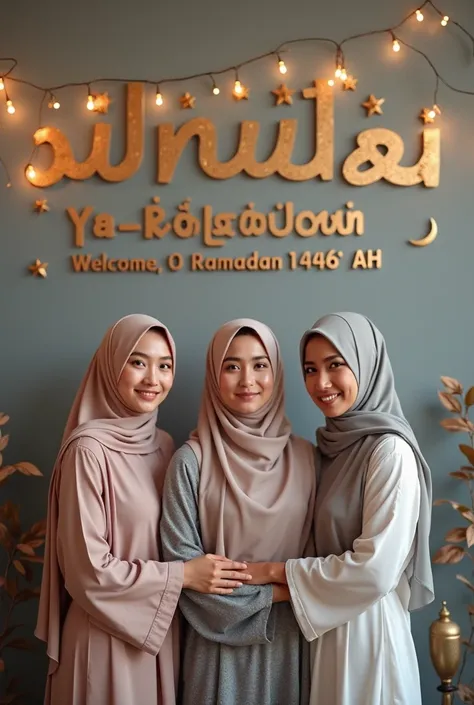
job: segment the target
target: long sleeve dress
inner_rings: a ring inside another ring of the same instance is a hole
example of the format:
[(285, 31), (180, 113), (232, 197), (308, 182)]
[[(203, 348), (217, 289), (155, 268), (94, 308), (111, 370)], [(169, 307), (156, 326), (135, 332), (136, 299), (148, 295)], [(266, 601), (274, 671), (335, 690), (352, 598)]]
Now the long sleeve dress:
[(176, 705), (175, 685), (178, 661), (176, 635), (173, 620), (183, 580), (183, 564), (160, 562), (158, 533), (160, 516), (160, 500), (166, 467), (173, 450), (172, 439), (161, 431), (162, 437), (161, 449), (149, 455), (121, 455), (120, 463), (114, 464), (114, 452), (107, 448), (107, 461), (101, 443), (86, 436), (72, 442), (63, 458), (60, 482), (57, 550), (59, 563), (70, 602), (62, 629), (59, 667), (48, 679), (45, 705)]
[[(182, 592), (179, 603), (185, 620), (182, 644), (181, 705), (307, 705), (309, 692), (309, 649), (301, 634), (289, 603), (272, 604), (272, 586), (243, 585), (230, 595), (205, 595), (187, 589)], [(199, 464), (193, 451), (186, 443), (175, 454), (168, 470), (163, 497), (163, 507), (160, 534), (163, 545), (163, 553), (166, 560), (187, 560), (205, 554), (201, 540), (198, 507), (199, 477)], [(301, 507), (301, 512), (306, 512), (308, 507)]]
[(414, 453), (406, 441), (394, 435), (383, 439), (374, 450), (369, 463), (364, 494), (362, 535), (353, 543), (353, 550), (343, 554), (287, 562), (286, 572), (294, 609), (303, 634), (311, 642), (312, 678), (310, 705), (421, 705), (420, 685), (416, 654), (411, 634), (408, 607), (410, 591), (407, 573), (413, 553), (420, 501), (420, 489)]

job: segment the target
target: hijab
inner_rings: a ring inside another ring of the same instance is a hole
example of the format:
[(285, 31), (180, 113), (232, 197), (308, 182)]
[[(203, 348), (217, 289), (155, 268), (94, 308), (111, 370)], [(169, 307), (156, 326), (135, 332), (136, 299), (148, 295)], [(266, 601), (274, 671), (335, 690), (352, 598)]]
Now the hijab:
[[(411, 427), (404, 415), (396, 392), (393, 373), (383, 336), (373, 323), (364, 316), (356, 313), (336, 313), (322, 317), (303, 335), (300, 346), (301, 363), (304, 363), (305, 348), (309, 338), (317, 334), (324, 336), (338, 351), (354, 374), (358, 385), (358, 393), (352, 408), (337, 418), (326, 418), (325, 426), (317, 430), (317, 453), (319, 485), (316, 506), (316, 541), (318, 556), (339, 552), (332, 549), (351, 550), (362, 529), (363, 489), (370, 457), (384, 435), (397, 434), (411, 446), (415, 456), (421, 493), (419, 514), (413, 557), (407, 570), (411, 591), (409, 609), (419, 609), (435, 599), (429, 547), (432, 496), (431, 475)], [(345, 495), (339, 498), (343, 506), (344, 521), (331, 522), (318, 528), (318, 511), (330, 497), (331, 490)]]
[(107, 331), (87, 370), (77, 393), (68, 418), (57, 460), (54, 466), (49, 489), (45, 553), (36, 636), (47, 643), (47, 651), (50, 661), (49, 675), (56, 670), (59, 662), (61, 627), (70, 601), (59, 566), (56, 549), (59, 512), (59, 489), (63, 457), (71, 443), (83, 437), (92, 437), (101, 444), (106, 458), (112, 455), (115, 465), (120, 462), (120, 454), (145, 455), (158, 451), (160, 446), (160, 435), (156, 425), (158, 409), (143, 415), (127, 407), (118, 392), (118, 383), (122, 372), (131, 354), (143, 336), (151, 329), (159, 329), (166, 339), (170, 347), (174, 366), (176, 357), (174, 342), (167, 328), (157, 319), (141, 314), (132, 314), (121, 319)]
[[(217, 331), (208, 347), (204, 389), (197, 427), (188, 442), (194, 450), (200, 465), (199, 504), (199, 517), (204, 548), (208, 552), (216, 552), (236, 560), (285, 560), (292, 557), (301, 557), (311, 529), (315, 482), (314, 459), (314, 447), (308, 441), (294, 436), (285, 414), (283, 368), (279, 346), (273, 332), (264, 324), (254, 320), (242, 318), (228, 322)], [(243, 329), (248, 329), (259, 338), (266, 351), (273, 372), (274, 384), (271, 396), (259, 410), (246, 415), (235, 412), (225, 405), (220, 394), (219, 381), (223, 362), (234, 337)]]

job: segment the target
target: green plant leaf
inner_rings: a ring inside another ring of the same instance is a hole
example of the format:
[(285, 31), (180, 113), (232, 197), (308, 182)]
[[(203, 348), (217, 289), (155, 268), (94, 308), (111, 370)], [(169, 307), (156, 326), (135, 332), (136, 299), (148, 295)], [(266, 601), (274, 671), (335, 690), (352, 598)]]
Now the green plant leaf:
[(441, 381), (448, 391), (449, 392), (455, 394), (462, 394), (463, 388), (461, 384), (457, 379), (447, 376), (441, 376)]
[(459, 447), (460, 450), (463, 454), (474, 467), (474, 448), (471, 446), (464, 444), (460, 444)]
[(34, 524), (33, 525), (30, 530), (30, 533), (33, 534), (38, 537), (45, 536), (46, 530), (46, 519), (42, 519)]
[(465, 396), (465, 405), (469, 407), (474, 405), (474, 387), (470, 387)]
[(451, 412), (461, 414), (462, 410), (462, 405), (460, 401), (457, 397), (452, 394), (448, 392), (438, 392), (438, 396), (441, 402), (446, 409)]
[(455, 564), (460, 562), (463, 558), (466, 552), (462, 547), (450, 544), (442, 547), (436, 552), (433, 558), (433, 562), (437, 564)]

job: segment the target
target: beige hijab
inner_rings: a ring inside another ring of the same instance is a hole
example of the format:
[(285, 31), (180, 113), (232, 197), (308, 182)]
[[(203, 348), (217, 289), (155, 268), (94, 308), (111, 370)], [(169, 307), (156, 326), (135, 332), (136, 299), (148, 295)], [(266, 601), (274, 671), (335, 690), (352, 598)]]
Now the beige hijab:
[[(78, 391), (68, 418), (59, 453), (52, 474), (49, 492), (45, 556), (37, 625), (34, 635), (47, 643), (47, 653), (50, 659), (49, 675), (58, 668), (62, 624), (70, 601), (59, 566), (56, 550), (57, 530), (59, 511), (59, 485), (63, 455), (72, 441), (85, 436), (92, 437), (104, 446), (104, 453), (107, 457), (110, 450), (130, 454), (145, 455), (157, 451), (159, 447), (159, 435), (156, 427), (157, 411), (147, 414), (138, 414), (126, 406), (118, 394), (117, 384), (127, 360), (141, 338), (152, 328), (159, 328), (164, 334), (170, 347), (175, 366), (175, 344), (167, 328), (158, 320), (146, 315), (134, 314), (122, 318), (108, 330), (93, 358)], [(119, 456), (113, 462), (119, 462)]]
[[(290, 424), (285, 415), (283, 369), (278, 343), (272, 331), (264, 324), (251, 319), (239, 319), (227, 323), (217, 331), (208, 347), (205, 385), (197, 426), (189, 442), (200, 462), (199, 515), (204, 549), (208, 552), (216, 552), (236, 560), (283, 560), (302, 556), (311, 528), (315, 486), (314, 447), (307, 441), (292, 435)], [(259, 337), (267, 352), (274, 375), (274, 388), (271, 398), (258, 412), (245, 416), (236, 414), (223, 404), (219, 390), (219, 380), (222, 364), (232, 340), (242, 328), (250, 328)]]

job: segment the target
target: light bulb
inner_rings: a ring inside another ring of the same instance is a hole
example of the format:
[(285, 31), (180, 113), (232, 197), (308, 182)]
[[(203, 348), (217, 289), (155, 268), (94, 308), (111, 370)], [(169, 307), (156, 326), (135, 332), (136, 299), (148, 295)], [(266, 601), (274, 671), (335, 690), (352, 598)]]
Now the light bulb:
[(419, 10), (416, 10), (416, 18), (418, 22), (422, 22), (424, 18), (424, 17), (423, 13)]
[(287, 72), (287, 68), (284, 61), (283, 60), (279, 60), (278, 64), (279, 66), (279, 70), (281, 74), (286, 74)]
[(14, 114), (16, 110), (14, 106), (12, 101), (10, 99), (6, 101), (7, 108), (7, 112), (12, 115), (13, 114)]
[(218, 95), (220, 94), (220, 89), (216, 86), (218, 85), (214, 85), (213, 90), (212, 89), (213, 94), (217, 96)]
[(328, 81), (328, 85), (331, 87), (333, 87), (335, 85), (335, 81), (333, 79), (329, 79)]
[(93, 96), (89, 94), (88, 96), (87, 105), (88, 106), (86, 106), (89, 111), (93, 111), (95, 107), (95, 102)]
[(341, 77), (342, 69), (340, 65), (338, 65), (336, 70), (335, 72), (335, 76), (336, 78), (340, 78)]
[(347, 73), (345, 69), (342, 69), (341, 72), (340, 77), (341, 81), (346, 81), (347, 79)]
[(434, 109), (431, 109), (428, 113), (428, 118), (429, 116), (432, 120), (433, 119), (436, 117), (436, 113)]
[(161, 93), (158, 91), (156, 94), (156, 101), (155, 101), (157, 106), (162, 106), (164, 101), (163, 102), (163, 97)]
[(446, 26), (448, 24), (449, 20), (449, 16), (444, 16), (442, 20), (441, 19), (441, 24), (442, 26)]
[(242, 90), (242, 85), (240, 81), (238, 80), (236, 80), (234, 86), (234, 92), (238, 94), (241, 94), (243, 89)]
[(53, 103), (53, 109), (58, 110), (60, 108), (60, 104), (59, 101), (55, 100)]
[(394, 52), (399, 52), (401, 47), (399, 41), (396, 39), (393, 40), (392, 48)]
[(26, 168), (25, 172), (28, 179), (34, 179), (36, 175), (36, 172), (34, 168), (30, 163)]
[(5, 86), (4, 81), (2, 76), (0, 79), (0, 90), (4, 90)]

